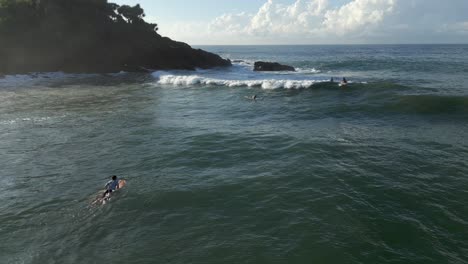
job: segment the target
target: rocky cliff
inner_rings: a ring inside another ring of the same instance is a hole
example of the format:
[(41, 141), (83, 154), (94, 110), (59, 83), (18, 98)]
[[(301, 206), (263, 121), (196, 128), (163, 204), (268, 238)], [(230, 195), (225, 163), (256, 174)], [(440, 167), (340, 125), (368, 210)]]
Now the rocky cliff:
[(183, 69), (208, 68), (232, 65), (229, 61), (223, 59), (217, 55), (201, 50), (192, 48), (188, 45), (157, 34), (158, 26), (144, 21), (145, 14), (142, 8), (138, 5), (131, 7), (125, 5), (121, 6), (102, 0), (0, 0), (0, 73), (6, 74), (59, 71), (70, 72), (104, 72), (137, 71), (168, 69)]

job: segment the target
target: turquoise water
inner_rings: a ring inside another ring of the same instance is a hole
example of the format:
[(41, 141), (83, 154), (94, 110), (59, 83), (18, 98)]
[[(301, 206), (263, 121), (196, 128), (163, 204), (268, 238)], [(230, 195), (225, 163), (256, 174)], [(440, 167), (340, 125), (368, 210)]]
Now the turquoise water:
[[(468, 85), (464, 82), (468, 69), (468, 46), (410, 46), (228, 46), (202, 47), (235, 60), (233, 68), (191, 72), (157, 72), (149, 74), (78, 75), (55, 73), (0, 77), (0, 201), (0, 263), (404, 263), (468, 263)], [(117, 192), (106, 205), (92, 204), (112, 173), (128, 180), (127, 187)], [(290, 64), (300, 69), (295, 73), (253, 73), (251, 69), (254, 60), (269, 60)], [(332, 77), (338, 80), (344, 75), (352, 82), (346, 89), (326, 81)], [(261, 98), (256, 102), (244, 98), (254, 94)]]

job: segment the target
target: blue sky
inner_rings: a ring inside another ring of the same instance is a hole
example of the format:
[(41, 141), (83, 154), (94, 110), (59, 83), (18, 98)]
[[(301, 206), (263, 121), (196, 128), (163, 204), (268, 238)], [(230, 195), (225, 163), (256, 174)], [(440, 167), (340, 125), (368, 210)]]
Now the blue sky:
[(150, 0), (109, 0), (121, 4), (134, 5), (138, 3), (145, 9), (148, 21), (155, 22), (159, 25), (159, 33), (193, 45), (214, 44), (334, 44), (399, 43), (468, 43), (468, 0), (298, 0)]
[[(109, 0), (109, 2), (114, 2), (118, 4), (134, 5), (139, 4), (143, 7), (148, 15), (155, 18), (160, 22), (171, 21), (209, 21), (210, 19), (225, 13), (246, 12), (254, 13), (267, 1), (263, 0), (169, 0), (171, 1), (163, 0)], [(290, 4), (294, 2), (290, 0), (277, 0), (276, 2), (280, 4)], [(345, 0), (332, 0), (331, 2), (335, 5), (348, 2)]]
[(111, 1), (120, 4), (124, 4), (133, 5), (139, 3), (149, 15), (159, 18), (161, 21), (174, 19), (181, 20), (207, 20), (211, 17), (215, 17), (226, 12), (247, 11), (252, 12), (256, 11), (266, 1), (262, 0), (239, 0), (235, 1), (231, 0), (230, 1), (216, 0), (169, 0), (171, 1), (163, 0), (120, 0), (116, 1)]

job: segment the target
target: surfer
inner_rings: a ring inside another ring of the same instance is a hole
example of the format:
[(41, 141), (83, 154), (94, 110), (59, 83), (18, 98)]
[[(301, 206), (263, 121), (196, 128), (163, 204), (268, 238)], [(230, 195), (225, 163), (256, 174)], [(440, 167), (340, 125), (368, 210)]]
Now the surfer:
[(348, 85), (348, 82), (346, 78), (344, 76), (342, 80), (339, 84), (340, 87), (344, 87)]
[(250, 100), (257, 101), (257, 95), (252, 95), (254, 96), (245, 96), (246, 99)]
[(112, 176), (112, 180), (108, 181), (105, 186), (106, 190), (104, 194), (103, 193), (103, 198), (105, 198), (107, 194), (109, 194), (118, 189), (119, 189), (119, 179), (118, 181), (117, 176), (113, 175), (115, 176)]
[(331, 77), (330, 82), (333, 83), (334, 83), (334, 79), (335, 78)]

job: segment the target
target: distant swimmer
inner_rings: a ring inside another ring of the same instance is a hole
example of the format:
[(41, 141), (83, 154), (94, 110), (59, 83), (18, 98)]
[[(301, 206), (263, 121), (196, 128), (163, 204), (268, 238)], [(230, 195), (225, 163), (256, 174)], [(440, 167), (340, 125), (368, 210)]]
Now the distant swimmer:
[(257, 95), (252, 95), (254, 96), (245, 96), (246, 99), (257, 101)]
[(119, 181), (116, 175), (112, 176), (112, 180), (108, 181), (105, 186), (106, 191), (104, 192), (103, 197), (104, 198), (109, 194), (118, 189), (119, 189)]
[(331, 77), (330, 82), (333, 83), (334, 83), (334, 79), (335, 78)]
[(340, 87), (345, 86), (347, 86), (348, 82), (346, 78), (344, 76), (343, 78), (339, 85)]

